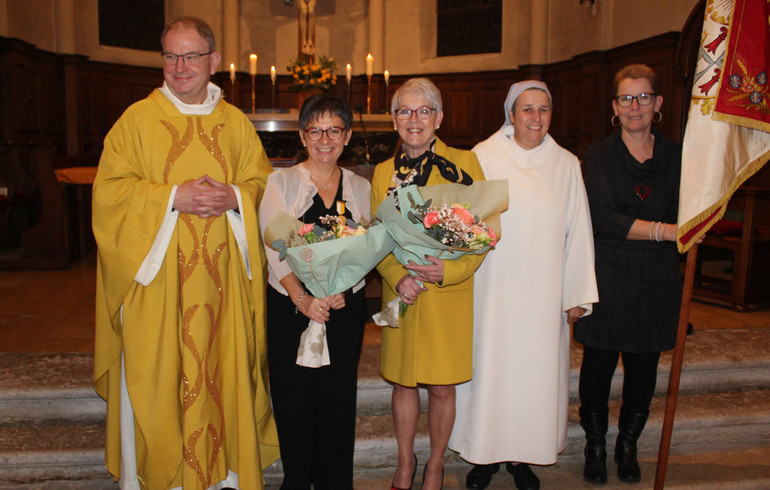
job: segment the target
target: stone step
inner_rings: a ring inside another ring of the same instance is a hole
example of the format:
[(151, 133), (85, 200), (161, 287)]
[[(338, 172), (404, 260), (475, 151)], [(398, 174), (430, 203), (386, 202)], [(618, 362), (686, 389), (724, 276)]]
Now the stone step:
[[(93, 356), (88, 354), (0, 354), (0, 425), (15, 420), (28, 421), (49, 419), (102, 420), (105, 413), (105, 404), (94, 391), (92, 382)], [(688, 337), (680, 385), (680, 394), (727, 391), (739, 388), (745, 390), (770, 388), (770, 327), (759, 328), (712, 330), (700, 330)], [(380, 346), (368, 345), (363, 348), (359, 371), (358, 410), (359, 414), (379, 414), (390, 413), (391, 386), (379, 376)], [(573, 342), (571, 355), (570, 398), (573, 403), (577, 401), (579, 369), (582, 358), (582, 348)], [(668, 386), (671, 351), (661, 355), (656, 395), (665, 396)], [(619, 398), (622, 386), (622, 362), (613, 379), (612, 399)]]
[[(49, 421), (0, 426), (0, 484), (54, 480), (105, 480), (109, 478), (103, 464), (104, 425), (89, 423), (54, 423)], [(770, 390), (680, 395), (671, 446), (671, 457), (729, 451), (770, 450)], [(366, 415), (358, 417), (355, 461), (357, 477), (369, 479), (393, 473), (397, 449), (390, 415)], [(650, 418), (639, 442), (639, 456), (654, 461), (657, 454), (665, 404), (665, 399), (658, 398), (653, 401)], [(577, 405), (572, 404), (569, 413), (568, 444), (558, 461), (580, 460), (584, 444), (583, 433), (577, 418)], [(429, 445), (426, 414), (421, 414), (415, 448), (419, 460), (425, 462), (429, 453)], [(458, 472), (467, 471), (467, 465), (449, 450), (444, 460), (448, 469)], [(617, 430), (614, 426), (619, 408), (619, 402), (613, 402), (611, 408), (611, 426), (607, 439), (610, 455)], [(281, 478), (281, 467), (279, 462), (266, 470), (266, 481), (277, 484)], [(770, 463), (768, 463), (766, 477), (770, 478)]]
[[(0, 482), (11, 484), (15, 482), (48, 482), (45, 486), (58, 482), (98, 486), (101, 482), (113, 488), (103, 464), (104, 420), (104, 402), (92, 391), (92, 354), (0, 354)], [(672, 459), (726, 451), (770, 451), (770, 328), (698, 331), (688, 339), (672, 446)], [(391, 386), (379, 376), (379, 346), (364, 346), (359, 373), (356, 473), (363, 482), (377, 481), (382, 485), (362, 488), (385, 488), (395, 466), (396, 447), (390, 414)], [(640, 456), (654, 462), (658, 448), (665, 397), (659, 396), (653, 401), (650, 420), (639, 444)], [(574, 397), (569, 413), (568, 444), (557, 465), (540, 469), (544, 472), (582, 461), (583, 435), (577, 420), (577, 404)], [(423, 412), (415, 445), (419, 459), (424, 462), (428, 455), (427, 416)], [(658, 395), (665, 395), (671, 354), (665, 353), (659, 371)], [(582, 349), (573, 344), (571, 378), (571, 393), (575, 394)], [(446, 459), (448, 473), (464, 474), (468, 468), (455, 454), (448, 452)], [(272, 485), (280, 482), (282, 471), (278, 462), (266, 470), (266, 481)], [(615, 399), (612, 405), (608, 450), (614, 440), (618, 403)], [(760, 484), (725, 488), (770, 488), (762, 479)], [(621, 376), (618, 372), (613, 394), (618, 398)], [(556, 486), (555, 488), (582, 488), (578, 486)], [(770, 478), (770, 465), (764, 475)]]
[[(738, 388), (745, 390), (770, 388), (770, 327), (700, 330), (687, 337), (684, 360), (680, 381), (679, 394), (728, 391)], [(391, 386), (379, 376), (379, 346), (364, 346), (359, 371), (358, 413), (390, 413)], [(570, 401), (574, 404), (578, 399), (579, 372), (582, 359), (582, 347), (573, 341), (571, 346)], [(662, 354), (658, 370), (658, 378), (655, 395), (665, 397), (668, 389), (670, 369), (673, 353), (669, 351)], [(613, 378), (611, 398), (618, 399), (622, 391), (623, 368), (620, 362)]]
[(104, 465), (104, 423), (85, 423), (44, 421), (0, 426), (0, 482), (4, 487), (9, 484), (22, 482), (26, 483), (51, 480), (82, 480), (109, 479), (109, 475)]

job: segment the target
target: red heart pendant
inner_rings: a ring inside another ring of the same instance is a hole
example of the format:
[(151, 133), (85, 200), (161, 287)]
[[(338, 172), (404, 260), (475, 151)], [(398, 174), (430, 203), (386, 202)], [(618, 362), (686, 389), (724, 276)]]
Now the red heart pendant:
[(643, 200), (650, 195), (650, 187), (648, 186), (636, 186), (635, 191), (640, 200)]

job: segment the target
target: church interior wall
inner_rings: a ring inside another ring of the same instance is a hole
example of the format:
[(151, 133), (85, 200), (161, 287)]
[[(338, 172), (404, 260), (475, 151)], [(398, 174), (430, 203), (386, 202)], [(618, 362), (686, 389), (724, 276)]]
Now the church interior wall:
[[(503, 0), (503, 37), (501, 53), (443, 57), (436, 57), (436, 0), (384, 0), (384, 52), (376, 55), (382, 59), (381, 66), (393, 75), (509, 70), (531, 63), (530, 44), (533, 35), (546, 35), (547, 63), (558, 62), (586, 52), (609, 49), (667, 32), (680, 30), (697, 0), (597, 0), (594, 16), (590, 7), (581, 5), (575, 0), (549, 0), (547, 26), (531, 26), (531, 0)], [(297, 35), (296, 7), (285, 5), (283, 0), (240, 0), (238, 60), (236, 64), (239, 71), (247, 71), (249, 53), (256, 52), (259, 56), (259, 73), (266, 73), (273, 64), (282, 75), (290, 59), (296, 57)], [(338, 74), (343, 76), (346, 63), (351, 63), (354, 75), (363, 75), (368, 43), (368, 2), (363, 0), (329, 0), (318, 7), (316, 35), (317, 53), (333, 56), (339, 64)], [(0, 0), (0, 34), (21, 39), (43, 50), (57, 52), (54, 0)], [(75, 27), (77, 53), (95, 61), (141, 66), (158, 67), (157, 53), (99, 45), (98, 38), (98, 0), (77, 0), (76, 5)], [(193, 14), (208, 19), (219, 41), (222, 37), (222, 1), (198, 0), (167, 0), (166, 17), (171, 18), (184, 14)]]

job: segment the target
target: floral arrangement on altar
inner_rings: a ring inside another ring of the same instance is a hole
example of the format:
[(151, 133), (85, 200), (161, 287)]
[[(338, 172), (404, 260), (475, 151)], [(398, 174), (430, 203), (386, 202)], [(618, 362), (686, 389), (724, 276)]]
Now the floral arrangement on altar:
[(287, 67), (287, 70), (292, 76), (295, 82), (288, 88), (293, 91), (307, 91), (317, 89), (326, 92), (336, 85), (337, 77), (334, 73), (337, 69), (337, 65), (333, 58), (322, 56), (315, 63), (310, 56), (302, 56), (290, 61), (290, 63)]

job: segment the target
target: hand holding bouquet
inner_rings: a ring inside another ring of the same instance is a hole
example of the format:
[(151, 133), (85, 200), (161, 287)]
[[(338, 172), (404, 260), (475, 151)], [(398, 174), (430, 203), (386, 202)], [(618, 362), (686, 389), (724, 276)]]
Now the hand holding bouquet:
[[(277, 212), (270, 220), (265, 228), (264, 241), (279, 252), (279, 259), (287, 261), (292, 270), (314, 297), (323, 298), (343, 292), (359, 283), (395, 246), (383, 224), (377, 224), (369, 228), (345, 220), (344, 216), (329, 216), (322, 218), (322, 223), (329, 228), (303, 223), (284, 212)], [(318, 367), (330, 364), (325, 324), (310, 320), (308, 327), (302, 334), (298, 351), (297, 364), (308, 367)]]
[[(411, 264), (426, 265), (431, 263), (426, 256), (455, 260), (467, 253), (481, 254), (494, 246), (500, 235), (499, 214), (508, 207), (508, 188), (506, 180), (476, 181), (469, 186), (458, 184), (447, 184), (423, 187), (409, 186), (399, 189), (378, 207), (377, 215), (385, 225), (397, 244), (393, 252), (398, 261), (411, 269)], [(407, 305), (396, 299), (389, 303), (383, 311), (373, 317), (378, 325), (398, 327), (398, 317), (405, 312)], [(472, 203), (467, 205), (458, 203)]]

